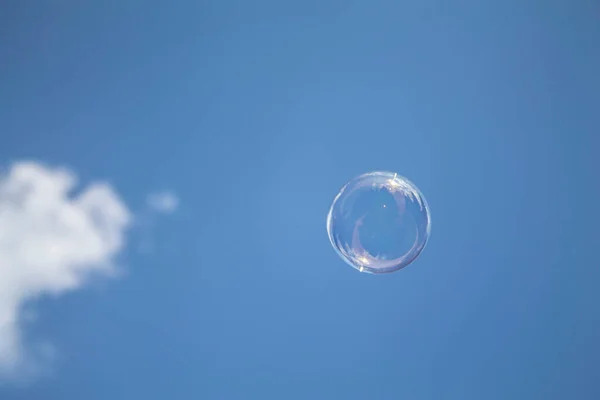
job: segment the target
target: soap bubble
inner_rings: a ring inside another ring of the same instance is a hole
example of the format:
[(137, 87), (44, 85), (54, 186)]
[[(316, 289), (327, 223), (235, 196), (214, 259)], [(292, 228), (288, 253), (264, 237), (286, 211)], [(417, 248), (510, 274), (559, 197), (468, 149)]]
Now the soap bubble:
[(360, 271), (374, 274), (394, 272), (413, 262), (423, 250), (429, 237), (431, 224), (429, 209), (424, 196), (413, 183), (395, 173), (387, 172), (371, 172), (357, 177), (346, 184), (335, 197), (327, 218), (327, 231), (332, 245), (344, 261)]

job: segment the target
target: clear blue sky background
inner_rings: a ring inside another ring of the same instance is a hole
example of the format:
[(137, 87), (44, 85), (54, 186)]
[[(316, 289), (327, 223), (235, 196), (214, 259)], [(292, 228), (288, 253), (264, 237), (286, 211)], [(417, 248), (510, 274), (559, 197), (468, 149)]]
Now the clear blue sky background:
[[(26, 387), (0, 386), (2, 400), (139, 399), (577, 399), (600, 399), (599, 233), (600, 69), (600, 4), (595, 0), (419, 1), (132, 1), (8, 1), (0, 5), (0, 160), (3, 166), (25, 157), (71, 167), (86, 180), (108, 178), (134, 210), (141, 208), (147, 191), (164, 188), (175, 190), (184, 202), (176, 215), (161, 222), (153, 256), (139, 255), (132, 246), (124, 257), (128, 277), (37, 305), (40, 318), (27, 334), (51, 339), (61, 353), (53, 376)], [(430, 243), (415, 264), (386, 277), (361, 274), (346, 266), (331, 248), (325, 230), (326, 211), (340, 186), (357, 174), (381, 168), (405, 175), (422, 189), (432, 209), (433, 227)]]

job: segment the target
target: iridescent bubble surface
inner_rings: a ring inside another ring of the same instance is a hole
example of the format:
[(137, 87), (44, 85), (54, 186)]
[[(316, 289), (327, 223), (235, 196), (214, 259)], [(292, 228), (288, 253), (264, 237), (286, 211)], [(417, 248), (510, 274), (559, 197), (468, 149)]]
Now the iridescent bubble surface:
[(426, 244), (430, 234), (431, 224), (429, 208), (423, 195), (413, 183), (398, 174), (390, 172), (371, 172), (357, 177), (346, 184), (335, 197), (327, 218), (327, 230), (331, 243), (343, 260), (359, 271), (376, 274), (394, 272), (407, 266), (419, 256)]

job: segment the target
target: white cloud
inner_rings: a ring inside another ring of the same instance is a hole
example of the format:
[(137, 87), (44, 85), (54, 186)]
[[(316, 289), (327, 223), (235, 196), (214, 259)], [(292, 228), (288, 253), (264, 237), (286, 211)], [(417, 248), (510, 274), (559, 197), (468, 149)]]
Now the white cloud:
[(24, 342), (22, 331), (22, 322), (26, 315), (24, 308), (27, 302), (45, 295), (57, 295), (82, 287), (91, 275), (110, 275), (115, 272), (113, 259), (124, 246), (124, 236), (131, 219), (129, 211), (111, 187), (105, 183), (93, 183), (75, 195), (71, 194), (76, 184), (76, 175), (65, 169), (53, 169), (34, 162), (21, 162), (13, 165), (6, 173), (0, 174), (0, 374), (6, 378), (31, 368), (31, 346)]
[(176, 211), (179, 205), (179, 198), (175, 194), (171, 192), (166, 191), (162, 192), (151, 194), (147, 197), (147, 203), (149, 207), (155, 211), (168, 214), (172, 213)]

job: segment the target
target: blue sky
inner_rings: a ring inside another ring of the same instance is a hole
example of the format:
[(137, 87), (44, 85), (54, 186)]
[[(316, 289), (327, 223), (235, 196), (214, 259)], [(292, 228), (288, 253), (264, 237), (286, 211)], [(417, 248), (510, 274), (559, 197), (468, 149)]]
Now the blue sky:
[[(36, 400), (163, 398), (232, 399), (600, 399), (600, 316), (598, 309), (600, 194), (598, 187), (600, 136), (600, 7), (596, 1), (376, 1), (131, 1), (65, 2), (3, 2), (0, 13), (0, 163), (5, 171), (27, 159), (49, 168), (66, 167), (85, 185), (107, 180), (116, 199), (102, 210), (121, 204), (127, 207), (130, 225), (114, 225), (120, 251), (101, 253), (114, 261), (120, 274), (116, 279), (100, 275), (54, 295), (41, 289), (18, 310), (21, 320), (30, 309), (37, 318), (18, 326), (25, 350), (47, 341), (56, 355), (43, 375), (22, 384), (13, 372), (0, 388), (0, 398)], [(330, 246), (324, 224), (328, 208), (339, 188), (355, 175), (372, 170), (391, 170), (407, 177), (422, 190), (432, 210), (433, 228), (429, 244), (416, 263), (392, 275), (362, 275), (343, 263)], [(150, 193), (169, 191), (181, 199), (178, 209), (168, 216), (152, 212), (145, 203)], [(20, 244), (34, 255), (40, 250), (23, 227)], [(18, 264), (3, 260), (3, 273), (24, 271)]]

